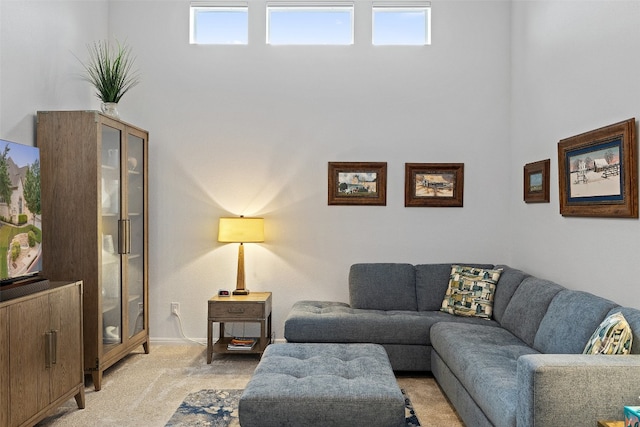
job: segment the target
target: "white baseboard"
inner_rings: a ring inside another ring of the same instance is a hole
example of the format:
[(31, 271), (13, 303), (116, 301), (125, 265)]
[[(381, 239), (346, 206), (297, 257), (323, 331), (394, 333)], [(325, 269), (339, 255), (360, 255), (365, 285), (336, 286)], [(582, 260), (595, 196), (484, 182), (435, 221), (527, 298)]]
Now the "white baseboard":
[[(149, 342), (153, 345), (201, 345), (206, 346), (207, 342), (206, 338), (196, 338), (192, 340), (188, 340), (183, 338), (179, 338), (155, 337), (151, 337)], [(275, 339), (273, 343), (287, 343), (286, 339), (282, 338), (283, 339)]]
[(151, 337), (149, 342), (153, 345), (201, 345), (206, 346), (207, 342), (206, 338), (204, 339), (194, 339), (193, 341), (182, 338)]

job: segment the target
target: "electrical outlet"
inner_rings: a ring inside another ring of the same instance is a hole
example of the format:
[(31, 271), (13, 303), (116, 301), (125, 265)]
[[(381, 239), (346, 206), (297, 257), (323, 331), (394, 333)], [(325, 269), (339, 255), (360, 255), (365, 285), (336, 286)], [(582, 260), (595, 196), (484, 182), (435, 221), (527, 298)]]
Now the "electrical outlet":
[(178, 316), (179, 316), (180, 312), (180, 304), (177, 302), (172, 302), (171, 305), (171, 314)]

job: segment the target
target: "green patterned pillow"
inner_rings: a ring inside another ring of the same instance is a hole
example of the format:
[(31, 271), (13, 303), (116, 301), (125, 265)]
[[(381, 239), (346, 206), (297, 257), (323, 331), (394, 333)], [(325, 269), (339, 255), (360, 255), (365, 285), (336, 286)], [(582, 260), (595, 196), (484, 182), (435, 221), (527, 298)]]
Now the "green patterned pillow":
[(616, 312), (607, 317), (599, 326), (586, 344), (583, 354), (625, 355), (630, 353), (632, 344), (633, 336), (630, 326), (624, 317), (621, 312)]
[(441, 307), (441, 311), (456, 315), (465, 316), (470, 316), (490, 319), (492, 315), (494, 294), (496, 285), (502, 272), (502, 269), (492, 270), (456, 265), (452, 265), (448, 289), (447, 290)]

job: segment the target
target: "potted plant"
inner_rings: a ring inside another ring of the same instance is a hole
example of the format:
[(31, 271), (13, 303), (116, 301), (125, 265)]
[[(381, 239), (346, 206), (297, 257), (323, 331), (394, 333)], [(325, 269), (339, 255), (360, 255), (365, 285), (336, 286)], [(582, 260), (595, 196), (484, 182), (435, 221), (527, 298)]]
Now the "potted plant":
[(92, 45), (87, 45), (89, 56), (88, 62), (83, 64), (86, 73), (84, 79), (92, 84), (96, 90), (96, 95), (102, 102), (101, 108), (104, 113), (118, 117), (118, 113), (116, 107), (122, 96), (140, 82), (138, 71), (133, 69), (135, 59), (131, 53), (131, 47), (116, 41), (116, 47), (106, 41), (95, 41)]

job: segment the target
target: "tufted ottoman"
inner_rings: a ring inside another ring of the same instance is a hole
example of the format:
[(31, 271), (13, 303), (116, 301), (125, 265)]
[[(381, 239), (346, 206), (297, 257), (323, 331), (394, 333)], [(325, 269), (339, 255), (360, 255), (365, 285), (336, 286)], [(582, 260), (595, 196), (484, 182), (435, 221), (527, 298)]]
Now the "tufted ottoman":
[(271, 345), (267, 347), (253, 375), (239, 401), (239, 420), (242, 427), (299, 426), (335, 426), (398, 427), (406, 425), (403, 394), (399, 388), (384, 348), (376, 344), (349, 344), (285, 343)]

